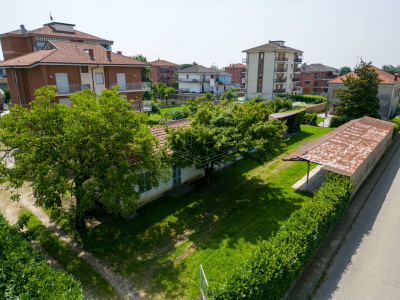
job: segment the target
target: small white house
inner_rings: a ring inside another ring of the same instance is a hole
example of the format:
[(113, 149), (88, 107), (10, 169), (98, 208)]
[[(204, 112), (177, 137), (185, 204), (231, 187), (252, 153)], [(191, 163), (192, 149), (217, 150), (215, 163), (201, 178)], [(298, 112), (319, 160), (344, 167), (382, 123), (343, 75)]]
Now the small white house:
[(232, 75), (228, 73), (221, 71), (209, 68), (199, 65), (194, 65), (194, 66), (178, 71), (179, 89), (181, 93), (203, 93), (210, 92), (218, 95), (223, 93), (223, 92), (232, 88)]

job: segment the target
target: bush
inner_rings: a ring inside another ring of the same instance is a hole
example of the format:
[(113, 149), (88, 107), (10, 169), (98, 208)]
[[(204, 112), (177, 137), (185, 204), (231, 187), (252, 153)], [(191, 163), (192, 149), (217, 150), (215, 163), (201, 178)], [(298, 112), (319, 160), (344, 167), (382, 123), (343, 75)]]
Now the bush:
[(272, 101), (270, 101), (268, 105), (273, 113), (282, 112), (293, 109), (292, 108), (292, 100), (289, 99), (284, 97), (283, 98), (279, 97), (275, 97)]
[(389, 122), (395, 123), (394, 131), (393, 132), (393, 138), (395, 138), (399, 132), (400, 128), (400, 116), (398, 116), (394, 118), (388, 121), (391, 121)]
[(157, 114), (161, 115), (161, 111), (159, 107), (157, 102), (155, 101), (151, 101), (152, 108), (151, 113), (153, 114)]
[(186, 118), (191, 115), (191, 114), (190, 110), (185, 108), (186, 109), (176, 111), (172, 111), (166, 112), (163, 116), (163, 118), (168, 119), (176, 120)]
[(175, 105), (176, 103), (177, 102), (173, 99), (171, 99), (170, 102), (171, 105)]
[(327, 98), (319, 95), (283, 95), (283, 96), (293, 100), (294, 101), (304, 102), (308, 103), (317, 104), (328, 101), (327, 100)]
[(234, 90), (232, 89), (228, 89), (230, 90), (226, 90), (220, 97), (220, 99), (223, 99), (231, 101), (237, 99), (238, 97), (238, 95), (232, 91)]
[(10, 96), (10, 92), (9, 89), (5, 88), (7, 89), (4, 89), (4, 99), (5, 103), (9, 104), (10, 102), (10, 98), (11, 100)]
[(352, 184), (350, 178), (327, 172), (327, 179), (314, 197), (295, 212), (291, 216), (281, 227), (278, 233), (267, 241), (263, 241), (257, 246), (252, 255), (243, 265), (232, 272), (222, 286), (211, 287), (210, 294), (217, 299), (282, 299), (289, 288), (301, 271), (309, 262), (333, 226), (341, 217), (345, 211), (352, 195)]
[(305, 114), (303, 118), (302, 123), (311, 125), (313, 126), (317, 126), (317, 118), (318, 118), (316, 113), (305, 113)]
[[(71, 276), (49, 266), (38, 251), (32, 248), (29, 242), (13, 227), (8, 224), (4, 217), (0, 213), (0, 238), (1, 242), (0, 251), (0, 299), (85, 299), (82, 293), (80, 283)], [(26, 222), (28, 216), (24, 216), (22, 222)]]
[(254, 102), (260, 103), (258, 102), (263, 102), (264, 100), (261, 94), (258, 94), (255, 98), (251, 99), (256, 101)]
[(346, 116), (332, 116), (329, 127), (334, 128), (338, 127), (352, 120), (353, 118)]
[(213, 94), (209, 93), (211, 92), (206, 92), (205, 96), (206, 100), (211, 101), (213, 98)]

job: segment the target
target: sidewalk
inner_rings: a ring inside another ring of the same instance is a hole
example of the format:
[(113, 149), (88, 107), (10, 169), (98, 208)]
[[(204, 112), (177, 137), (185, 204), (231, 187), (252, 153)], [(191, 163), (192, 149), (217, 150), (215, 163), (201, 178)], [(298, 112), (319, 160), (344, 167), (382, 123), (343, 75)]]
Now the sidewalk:
[(321, 117), (326, 119), (322, 122), (318, 124), (316, 124), (320, 127), (329, 127), (330, 122), (332, 115), (327, 115), (325, 118), (325, 112), (317, 114), (318, 117)]

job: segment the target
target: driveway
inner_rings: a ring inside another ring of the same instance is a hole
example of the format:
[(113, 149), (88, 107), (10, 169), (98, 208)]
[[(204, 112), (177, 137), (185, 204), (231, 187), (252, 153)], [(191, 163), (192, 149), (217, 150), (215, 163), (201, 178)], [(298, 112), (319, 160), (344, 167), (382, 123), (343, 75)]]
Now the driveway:
[(400, 169), (400, 149), (399, 147), (385, 170), (345, 239), (327, 272), (324, 280), (313, 299), (323, 300), (330, 299), (375, 299), (400, 299)]

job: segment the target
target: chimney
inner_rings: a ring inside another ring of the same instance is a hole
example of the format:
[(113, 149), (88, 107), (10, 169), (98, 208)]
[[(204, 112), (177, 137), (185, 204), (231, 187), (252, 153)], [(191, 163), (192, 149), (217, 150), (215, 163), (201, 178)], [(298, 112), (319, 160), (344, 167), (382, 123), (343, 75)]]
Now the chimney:
[(111, 51), (107, 50), (107, 57), (108, 61), (111, 61)]
[(84, 51), (89, 55), (90, 59), (94, 60), (94, 53), (93, 49), (85, 49)]
[(23, 35), (26, 33), (26, 29), (24, 25), (22, 23), (20, 26), (22, 36)]
[(122, 51), (117, 51), (117, 55), (118, 54), (122, 55)]
[(395, 73), (395, 76), (394, 81), (397, 81), (398, 77), (398, 73)]

